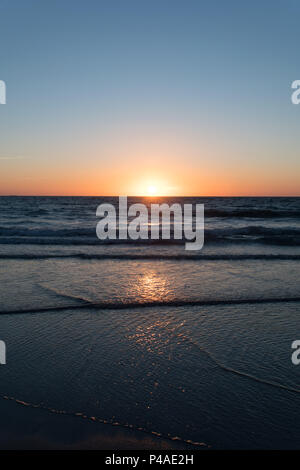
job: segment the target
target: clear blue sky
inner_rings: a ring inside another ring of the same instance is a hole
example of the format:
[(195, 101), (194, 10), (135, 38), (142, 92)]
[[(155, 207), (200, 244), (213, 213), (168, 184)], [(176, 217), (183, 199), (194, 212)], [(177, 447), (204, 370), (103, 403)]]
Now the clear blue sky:
[[(118, 193), (118, 184), (124, 193), (134, 187), (133, 181), (119, 181), (126, 168), (132, 168), (132, 175), (139, 180), (149, 174), (181, 194), (189, 192), (189, 180), (192, 193), (212, 193), (240, 194), (245, 190), (247, 194), (299, 194), (299, 152), (300, 106), (291, 105), (291, 82), (300, 78), (300, 3), (296, 0), (241, 1), (113, 0), (0, 0), (0, 78), (7, 84), (7, 106), (0, 105), (0, 194)], [(182, 187), (177, 175), (182, 173)], [(107, 177), (111, 182), (111, 192), (108, 187)]]

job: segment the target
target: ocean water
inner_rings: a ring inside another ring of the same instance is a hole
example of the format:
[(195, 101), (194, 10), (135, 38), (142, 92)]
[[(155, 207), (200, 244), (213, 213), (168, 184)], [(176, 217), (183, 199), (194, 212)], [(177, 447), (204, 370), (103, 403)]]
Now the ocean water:
[[(201, 251), (187, 252), (180, 241), (100, 241), (96, 236), (96, 207), (103, 202), (117, 203), (117, 198), (67, 197), (0, 197), (0, 338), (7, 343), (7, 364), (0, 367), (2, 406), (15, 406), (14, 423), (18, 422), (18, 412), (25, 406), (28, 420), (35, 424), (34, 410), (41, 410), (38, 429), (46, 430), (53, 413), (62, 424), (71, 415), (70, 427), (79, 421), (90, 421), (98, 434), (98, 422), (108, 433), (117, 428), (119, 433), (130, 431), (150, 436), (158, 444), (163, 438), (171, 445), (196, 448), (300, 448), (300, 424), (296, 418), (300, 412), (300, 367), (291, 363), (291, 343), (300, 337), (299, 319), (300, 229), (300, 198), (129, 198), (129, 202), (154, 202), (205, 203), (205, 244)], [(113, 436), (118, 449), (124, 436)], [(1, 426), (8, 426), (9, 418)]]

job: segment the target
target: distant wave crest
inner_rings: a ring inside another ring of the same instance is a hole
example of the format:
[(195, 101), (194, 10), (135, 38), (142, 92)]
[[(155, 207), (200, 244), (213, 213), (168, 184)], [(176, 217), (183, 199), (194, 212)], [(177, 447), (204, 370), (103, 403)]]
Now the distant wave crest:
[[(179, 299), (151, 301), (106, 301), (94, 302), (77, 298), (79, 302), (79, 304), (68, 305), (50, 306), (42, 307), (44, 306), (14, 310), (4, 310), (0, 311), (0, 314), (20, 314), (41, 313), (55, 311), (76, 310), (84, 308), (99, 310), (130, 309), (137, 309), (155, 307), (165, 307), (206, 306), (231, 305), (248, 304), (280, 303), (287, 302), (300, 302), (300, 296), (295, 296), (293, 297), (276, 297), (240, 298), (231, 298), (214, 300), (214, 299), (199, 300), (195, 299)], [(73, 301), (75, 298), (73, 296), (56, 292), (59, 296), (70, 297)]]
[[(0, 227), (0, 244), (24, 244), (43, 245), (47, 244), (56, 245), (88, 245), (111, 244), (158, 245), (174, 245), (183, 244), (186, 240), (174, 240), (171, 235), (171, 240), (151, 240), (150, 235), (148, 240), (133, 240), (129, 239), (125, 240), (107, 240), (103, 241), (98, 239), (95, 232), (95, 228), (60, 228), (52, 229), (48, 228), (42, 229), (38, 228), (14, 227)], [(300, 229), (293, 227), (271, 227), (250, 225), (241, 227), (212, 229), (209, 228), (205, 229), (205, 241), (211, 241), (219, 243), (240, 242), (255, 242), (279, 245), (295, 246), (300, 245)]]
[(199, 253), (188, 254), (184, 252), (180, 254), (152, 253), (146, 254), (148, 253), (144, 251), (138, 254), (134, 253), (106, 253), (100, 254), (92, 253), (90, 254), (86, 253), (44, 254), (40, 253), (0, 254), (0, 260), (34, 260), (57, 259), (68, 259), (91, 260), (145, 260), (159, 260), (182, 261), (232, 261), (255, 260), (268, 260), (273, 261), (295, 260), (300, 260), (300, 254), (234, 254), (215, 254), (207, 255)]

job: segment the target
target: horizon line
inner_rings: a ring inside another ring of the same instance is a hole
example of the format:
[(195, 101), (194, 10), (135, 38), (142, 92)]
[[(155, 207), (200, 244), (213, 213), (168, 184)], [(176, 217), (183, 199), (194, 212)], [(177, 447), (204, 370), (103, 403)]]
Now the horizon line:
[(271, 198), (300, 198), (300, 195), (157, 195), (153, 196), (147, 195), (79, 195), (74, 194), (72, 195), (65, 195), (57, 194), (53, 195), (35, 194), (0, 194), (0, 197), (96, 197), (101, 197), (114, 198), (123, 197), (141, 197), (150, 199), (163, 198), (178, 198), (182, 197), (189, 198), (187, 197), (210, 198)]

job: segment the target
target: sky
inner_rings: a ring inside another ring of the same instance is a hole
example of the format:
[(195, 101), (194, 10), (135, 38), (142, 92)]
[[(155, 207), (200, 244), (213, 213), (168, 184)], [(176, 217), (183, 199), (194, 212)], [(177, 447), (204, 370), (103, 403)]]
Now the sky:
[(300, 4), (298, 0), (254, 0), (250, 2), (234, 0), (125, 0), (0, 0), (0, 80), (6, 81), (7, 103), (0, 106), (0, 195), (143, 195), (151, 191), (161, 195), (300, 196), (300, 165), (299, 150), (300, 106), (291, 103), (291, 83), (300, 78), (300, 30), (299, 26)]

